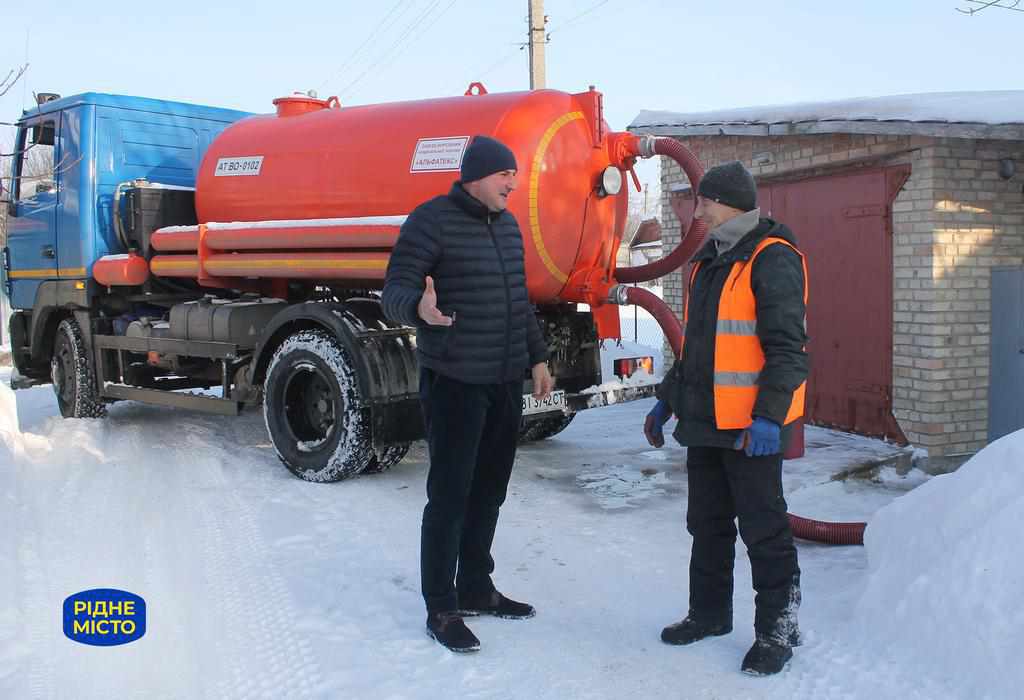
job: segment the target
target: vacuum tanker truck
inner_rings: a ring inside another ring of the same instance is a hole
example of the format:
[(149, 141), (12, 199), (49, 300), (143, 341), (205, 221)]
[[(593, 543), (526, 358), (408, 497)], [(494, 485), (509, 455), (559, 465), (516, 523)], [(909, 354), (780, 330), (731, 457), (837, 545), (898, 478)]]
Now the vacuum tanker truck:
[(678, 321), (660, 299), (630, 283), (654, 279), (682, 265), (704, 237), (700, 222), (693, 223), (678, 249), (649, 266), (616, 269), (616, 254), (626, 222), (629, 184), (637, 158), (665, 155), (678, 161), (694, 183), (701, 177), (700, 163), (675, 141), (611, 131), (603, 116), (603, 95), (593, 88), (575, 95), (554, 90), (490, 94), (476, 82), (462, 96), (357, 106), (300, 94), (275, 99), (273, 114), (255, 114), (146, 98), (87, 93), (69, 97), (45, 94), (19, 121), (7, 205), (9, 235), (3, 250), (3, 283), (13, 311), (9, 323), (16, 389), (51, 382), (63, 417), (102, 417), (111, 402), (127, 400), (232, 415), (261, 405), (273, 447), (293, 474), (312, 481), (333, 481), (395, 465), (422, 434), (414, 330), (395, 324), (381, 313), (380, 294), (389, 255), (405, 217), (420, 203), (449, 189), (471, 136), (484, 133), (510, 146), (520, 164), (519, 189), (509, 202), (523, 232), (529, 294), (548, 343), (557, 390), (543, 402), (534, 402), (525, 379), (523, 438), (549, 437), (566, 426), (576, 411), (652, 396), (657, 385), (629, 377), (637, 368), (650, 368), (650, 358), (628, 358), (616, 367), (622, 382), (602, 385), (600, 345), (620, 337), (619, 307), (637, 303), (655, 315), (676, 349), (681, 339)]

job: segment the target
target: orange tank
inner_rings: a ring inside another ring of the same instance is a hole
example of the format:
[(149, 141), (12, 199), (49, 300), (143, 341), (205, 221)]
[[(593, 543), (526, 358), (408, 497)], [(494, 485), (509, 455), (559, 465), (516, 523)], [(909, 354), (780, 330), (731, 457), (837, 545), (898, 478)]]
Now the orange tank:
[[(405, 216), (430, 197), (447, 192), (458, 173), (463, 150), (471, 136), (482, 133), (502, 141), (514, 151), (519, 167), (518, 188), (508, 204), (523, 231), (530, 296), (536, 302), (583, 299), (581, 290), (597, 277), (611, 280), (615, 255), (625, 224), (628, 195), (624, 184), (613, 186), (633, 162), (617, 154), (621, 149), (602, 118), (601, 94), (593, 90), (575, 95), (553, 90), (492, 94), (473, 86), (463, 97), (348, 107), (339, 106), (336, 99), (320, 100), (299, 96), (275, 100), (278, 114), (249, 117), (226, 129), (207, 149), (197, 180), (196, 205), (199, 222), (258, 222)], [(608, 174), (611, 185), (605, 190), (602, 179), (610, 166), (617, 171)], [(288, 250), (278, 240), (272, 250)], [(334, 250), (360, 247), (336, 244)], [(568, 286), (570, 279), (588, 281)], [(244, 228), (233, 235), (245, 237)], [(257, 247), (237, 245), (234, 250)]]

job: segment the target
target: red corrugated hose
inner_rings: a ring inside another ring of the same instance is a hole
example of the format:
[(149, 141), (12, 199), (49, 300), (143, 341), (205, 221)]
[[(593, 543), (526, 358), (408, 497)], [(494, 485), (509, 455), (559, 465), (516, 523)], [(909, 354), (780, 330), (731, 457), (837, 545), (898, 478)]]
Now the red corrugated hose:
[(681, 353), (683, 332), (681, 324), (678, 318), (669, 306), (658, 296), (640, 287), (627, 287), (625, 295), (625, 303), (636, 305), (645, 310), (653, 316), (661, 328), (671, 347), (675, 357), (679, 357)]
[[(678, 246), (667, 256), (651, 263), (636, 267), (617, 268), (615, 272), (616, 281), (626, 283), (642, 282), (653, 280), (675, 271), (683, 266), (699, 248), (705, 239), (707, 228), (705, 223), (694, 218)], [(653, 147), (648, 140), (642, 147), (651, 149), (650, 155), (658, 154), (670, 157), (678, 163), (695, 190), (705, 172), (700, 162), (692, 152), (673, 138), (653, 138)]]
[(866, 523), (857, 522), (834, 523), (808, 519), (789, 513), (790, 524), (794, 537), (826, 544), (847, 545), (864, 545), (863, 539)]

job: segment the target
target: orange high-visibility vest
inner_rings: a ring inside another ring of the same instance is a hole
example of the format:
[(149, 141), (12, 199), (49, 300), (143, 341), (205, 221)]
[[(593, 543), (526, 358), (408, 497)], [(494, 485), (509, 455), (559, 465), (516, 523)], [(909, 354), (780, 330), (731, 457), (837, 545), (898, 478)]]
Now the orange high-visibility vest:
[[(738, 261), (733, 264), (722, 290), (718, 310), (715, 345), (714, 370), (714, 408), (716, 425), (719, 430), (747, 428), (752, 422), (752, 413), (757, 397), (759, 375), (765, 364), (765, 358), (756, 330), (756, 299), (752, 289), (751, 278), (754, 261), (761, 251), (771, 245), (782, 244), (792, 248), (800, 257), (804, 272), (804, 303), (808, 300), (808, 274), (805, 256), (788, 241), (775, 237), (768, 237), (758, 244), (748, 261)], [(806, 384), (805, 380), (795, 391), (783, 424), (789, 424), (804, 414)], [(687, 298), (684, 308), (684, 343), (690, 295), (701, 263), (694, 264), (690, 277)]]

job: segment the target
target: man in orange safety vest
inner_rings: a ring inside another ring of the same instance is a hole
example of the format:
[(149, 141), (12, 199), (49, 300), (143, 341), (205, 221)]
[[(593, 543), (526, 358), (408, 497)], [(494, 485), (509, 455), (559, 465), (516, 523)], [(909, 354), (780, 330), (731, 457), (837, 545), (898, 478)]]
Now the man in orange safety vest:
[(755, 598), (755, 642), (743, 661), (741, 670), (758, 676), (778, 673), (792, 656), (792, 647), (799, 644), (800, 572), (783, 494), (781, 476), (782, 455), (793, 423), (803, 415), (808, 361), (806, 351), (807, 267), (789, 228), (759, 214), (755, 181), (740, 162), (731, 162), (709, 169), (698, 186), (695, 216), (709, 224), (709, 241), (694, 255), (684, 313), (683, 350), (659, 388), (658, 401), (645, 420), (645, 436), (655, 448), (664, 445), (662, 426), (673, 413), (679, 420), (673, 435), (687, 449), (688, 493), (687, 529), (692, 535), (688, 616), (662, 631), (663, 642), (684, 645), (732, 631), (733, 568), (737, 521), (750, 558)]

